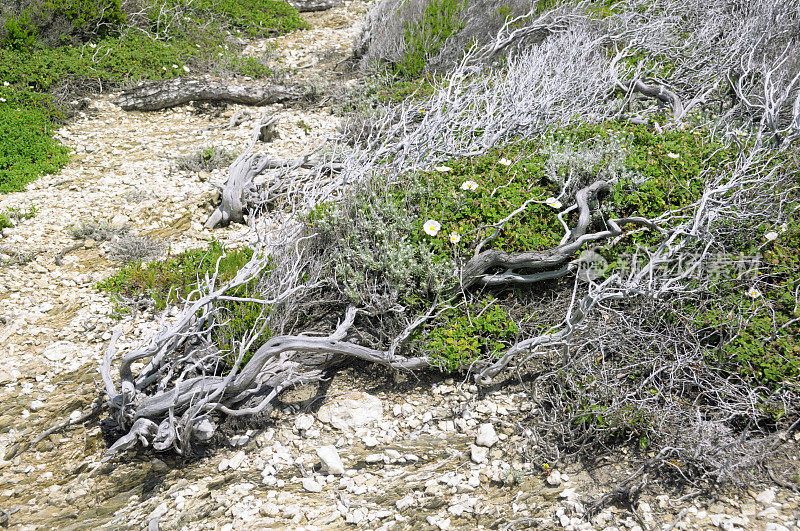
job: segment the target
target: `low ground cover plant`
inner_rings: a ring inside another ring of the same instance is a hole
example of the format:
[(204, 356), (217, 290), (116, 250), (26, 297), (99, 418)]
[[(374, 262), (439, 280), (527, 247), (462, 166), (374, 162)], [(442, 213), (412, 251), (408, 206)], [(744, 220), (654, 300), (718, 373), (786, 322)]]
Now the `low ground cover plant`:
[(0, 193), (18, 191), (41, 174), (58, 171), (68, 160), (68, 151), (53, 139), (53, 132), (75, 111), (72, 102), (86, 94), (144, 80), (166, 79), (209, 71), (231, 73), (253, 77), (269, 77), (273, 72), (259, 58), (238, 58), (239, 47), (225, 37), (232, 35), (259, 37), (284, 33), (306, 26), (296, 10), (284, 2), (268, 0), (245, 4), (238, 0), (219, 2), (188, 2), (173, 0), (147, 2), (134, 12), (131, 5), (122, 6), (118, 0), (32, 0), (21, 3), (18, 9), (0, 11), (0, 144)]

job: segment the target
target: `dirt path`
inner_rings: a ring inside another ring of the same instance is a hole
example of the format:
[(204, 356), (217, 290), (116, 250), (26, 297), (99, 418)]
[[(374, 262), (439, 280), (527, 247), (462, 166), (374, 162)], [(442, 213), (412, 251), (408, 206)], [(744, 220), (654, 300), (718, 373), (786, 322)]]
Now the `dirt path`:
[[(581, 496), (596, 491), (611, 477), (625, 473), (624, 461), (598, 469), (592, 477), (577, 469), (574, 474), (548, 478), (528, 461), (524, 425), (535, 418), (520, 383), (513, 379), (488, 393), (429, 374), (420, 381), (402, 381), (369, 367), (341, 371), (323, 387), (294, 389), (284, 396), (283, 408), (261, 421), (259, 430), (238, 429), (228, 446), (188, 462), (166, 454), (158, 459), (145, 452), (105, 464), (100, 461), (106, 447), (98, 419), (51, 437), (26, 450), (26, 443), (47, 427), (87, 408), (99, 395), (97, 366), (113, 328), (121, 324), (112, 317), (112, 301), (93, 287), (118, 267), (107, 258), (108, 244), (88, 240), (56, 264), (60, 251), (75, 244), (68, 228), (84, 221), (129, 226), (134, 233), (168, 240), (172, 253), (203, 246), (213, 237), (233, 244), (248, 237), (242, 226), (208, 231), (202, 228), (215, 192), (209, 181), (223, 181), (224, 171), (200, 174), (175, 170), (175, 158), (212, 146), (238, 151), (251, 136), (252, 120), (228, 130), (229, 117), (242, 108), (232, 105), (219, 114), (198, 113), (190, 106), (156, 113), (125, 113), (112, 104), (112, 95), (93, 99), (87, 114), (59, 132), (59, 137), (76, 152), (68, 166), (59, 175), (43, 177), (20, 193), (0, 196), (0, 208), (37, 206), (39, 214), (7, 232), (1, 241), (4, 264), (0, 269), (0, 504), (12, 528), (132, 528), (193, 529), (280, 528), (337, 529), (347, 525), (370, 528), (498, 528), (512, 522), (521, 527), (603, 528), (607, 526), (652, 527), (671, 522), (685, 509), (677, 528), (764, 528), (773, 524), (791, 528), (798, 501), (791, 493), (766, 491), (754, 498), (671, 505), (664, 496), (638, 506), (638, 521), (625, 509), (606, 510), (585, 523)], [(268, 41), (253, 42), (244, 53), (260, 54), (269, 48), (291, 78), (327, 90), (350, 81), (340, 72), (366, 8), (362, 2), (349, 2), (343, 7), (306, 16), (314, 28)], [(288, 158), (312, 150), (336, 132), (338, 121), (325, 106), (304, 110), (277, 106), (279, 138), (265, 148), (275, 157)], [(132, 345), (155, 329), (151, 314), (121, 323), (124, 335), (118, 346)], [(333, 447), (343, 468), (320, 466)], [(262, 109), (250, 109), (254, 120)]]

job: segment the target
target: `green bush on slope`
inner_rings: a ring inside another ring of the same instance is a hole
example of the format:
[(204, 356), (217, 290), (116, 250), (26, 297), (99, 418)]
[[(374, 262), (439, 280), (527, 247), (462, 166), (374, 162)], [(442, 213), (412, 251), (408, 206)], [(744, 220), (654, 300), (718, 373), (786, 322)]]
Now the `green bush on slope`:
[[(0, 115), (4, 117), (1, 128), (24, 125), (25, 133), (0, 136), (0, 192), (20, 191), (40, 174), (58, 171), (67, 161), (66, 152), (52, 137), (54, 130), (65, 118), (64, 103), (51, 95), (56, 90), (76, 95), (129, 82), (173, 78), (214, 67), (222, 61), (241, 74), (257, 78), (272, 74), (268, 68), (254, 60), (238, 60), (233, 49), (225, 42), (225, 33), (238, 32), (253, 37), (273, 35), (306, 27), (296, 10), (284, 2), (269, 0), (246, 4), (239, 0), (219, 2), (184, 3), (180, 0), (153, 3), (146, 21), (136, 20), (145, 27), (134, 27), (118, 0), (47, 0), (43, 2), (25, 2), (19, 12), (5, 12), (0, 25)], [(149, 31), (158, 34), (158, 14), (162, 9), (184, 9), (185, 18), (178, 15), (171, 34), (157, 40), (148, 36)]]

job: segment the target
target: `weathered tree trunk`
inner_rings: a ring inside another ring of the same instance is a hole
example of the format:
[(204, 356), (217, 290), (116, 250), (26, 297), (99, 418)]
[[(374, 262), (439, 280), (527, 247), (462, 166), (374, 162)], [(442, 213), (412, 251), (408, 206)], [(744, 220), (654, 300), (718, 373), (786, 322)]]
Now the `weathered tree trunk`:
[(145, 83), (131, 90), (125, 92), (114, 102), (124, 110), (153, 111), (172, 107), (192, 101), (223, 101), (256, 106), (297, 100), (303, 97), (305, 91), (299, 87), (279, 85), (237, 85), (215, 81), (179, 78), (170, 80)]
[(343, 2), (340, 0), (288, 0), (289, 4), (300, 12), (324, 11), (332, 8), (342, 6)]

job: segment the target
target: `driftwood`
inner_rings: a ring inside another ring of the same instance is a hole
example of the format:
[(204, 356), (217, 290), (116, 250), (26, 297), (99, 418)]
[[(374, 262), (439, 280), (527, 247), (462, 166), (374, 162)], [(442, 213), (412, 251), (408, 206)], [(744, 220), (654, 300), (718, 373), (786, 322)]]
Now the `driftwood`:
[(309, 12), (322, 11), (341, 6), (344, 4), (341, 0), (289, 0), (288, 3), (300, 12)]
[(299, 100), (305, 93), (304, 89), (295, 86), (275, 85), (238, 85), (216, 81), (178, 78), (170, 80), (145, 83), (120, 95), (114, 102), (124, 110), (153, 111), (173, 107), (193, 101), (222, 101), (257, 106)]

